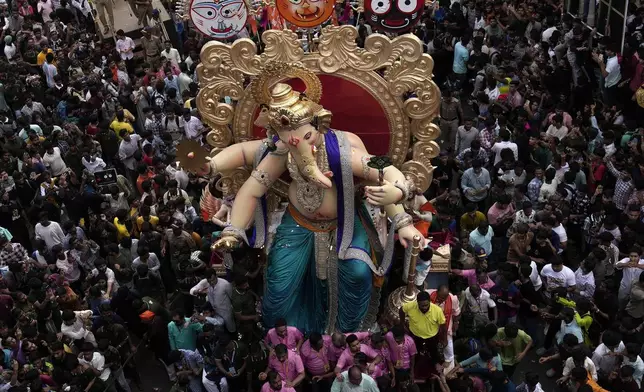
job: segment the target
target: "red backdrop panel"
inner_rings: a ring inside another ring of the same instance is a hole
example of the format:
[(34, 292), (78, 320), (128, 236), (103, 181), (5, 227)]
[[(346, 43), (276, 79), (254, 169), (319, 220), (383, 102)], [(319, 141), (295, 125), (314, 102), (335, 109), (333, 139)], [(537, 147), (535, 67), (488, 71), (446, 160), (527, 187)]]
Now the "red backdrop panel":
[[(319, 75), (323, 88), (323, 93), (321, 101), (322, 106), (333, 113), (332, 128), (355, 133), (362, 139), (369, 153), (376, 155), (388, 155), (390, 136), (388, 122), (385, 114), (381, 106), (371, 94), (353, 82), (331, 75)], [(298, 79), (287, 81), (296, 90), (303, 91), (306, 86)], [(254, 127), (253, 136), (258, 139), (266, 137), (262, 128)]]

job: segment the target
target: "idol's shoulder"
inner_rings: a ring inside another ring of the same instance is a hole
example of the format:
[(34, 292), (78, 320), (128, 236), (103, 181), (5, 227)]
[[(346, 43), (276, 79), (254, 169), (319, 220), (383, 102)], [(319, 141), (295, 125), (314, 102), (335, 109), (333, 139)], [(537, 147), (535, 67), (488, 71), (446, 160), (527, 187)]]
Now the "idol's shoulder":
[(363, 142), (359, 136), (351, 132), (345, 131), (334, 130), (335, 133), (339, 135), (338, 138), (343, 138), (351, 144), (352, 149), (356, 150), (360, 150), (364, 152), (367, 152), (366, 148)]

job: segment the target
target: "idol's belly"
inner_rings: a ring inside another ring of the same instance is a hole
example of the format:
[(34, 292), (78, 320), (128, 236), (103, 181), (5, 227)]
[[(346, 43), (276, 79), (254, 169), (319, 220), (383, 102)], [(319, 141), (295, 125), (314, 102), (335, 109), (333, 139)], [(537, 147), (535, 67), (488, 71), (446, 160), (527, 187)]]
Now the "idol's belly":
[(301, 188), (298, 193), (298, 186), (307, 186), (294, 181), (290, 184), (288, 194), (290, 203), (306, 218), (314, 221), (317, 220), (325, 221), (337, 218), (337, 190), (334, 184), (331, 189), (325, 189), (322, 194), (318, 196), (313, 192), (302, 192)]

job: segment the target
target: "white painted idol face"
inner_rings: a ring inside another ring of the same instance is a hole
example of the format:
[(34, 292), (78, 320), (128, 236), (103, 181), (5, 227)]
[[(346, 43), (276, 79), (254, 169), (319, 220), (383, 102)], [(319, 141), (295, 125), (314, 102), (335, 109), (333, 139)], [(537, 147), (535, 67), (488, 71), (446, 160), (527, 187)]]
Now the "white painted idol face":
[(219, 1), (207, 0), (192, 0), (190, 8), (190, 18), (198, 30), (205, 35), (217, 39), (227, 39), (236, 36), (245, 26), (247, 19), (247, 8), (243, 0), (223, 0)]

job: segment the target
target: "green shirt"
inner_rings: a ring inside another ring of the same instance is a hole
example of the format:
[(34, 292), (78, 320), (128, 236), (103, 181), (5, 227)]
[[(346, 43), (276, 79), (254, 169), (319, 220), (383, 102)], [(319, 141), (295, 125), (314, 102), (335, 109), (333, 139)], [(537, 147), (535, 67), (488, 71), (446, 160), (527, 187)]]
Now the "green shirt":
[(190, 318), (185, 318), (185, 322), (183, 326), (179, 328), (174, 321), (169, 322), (168, 327), (168, 332), (171, 350), (182, 349), (193, 351), (195, 351), (197, 346), (197, 339), (198, 335), (202, 330), (202, 324), (191, 322)]
[(510, 342), (511, 344), (504, 346), (499, 346), (499, 351), (503, 365), (513, 366), (518, 363), (517, 357), (532, 341), (531, 337), (522, 330), (519, 330), (517, 336), (513, 339), (507, 337), (505, 333), (505, 328), (499, 328), (496, 335), (492, 340), (496, 342)]

